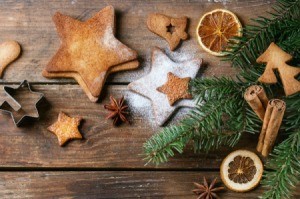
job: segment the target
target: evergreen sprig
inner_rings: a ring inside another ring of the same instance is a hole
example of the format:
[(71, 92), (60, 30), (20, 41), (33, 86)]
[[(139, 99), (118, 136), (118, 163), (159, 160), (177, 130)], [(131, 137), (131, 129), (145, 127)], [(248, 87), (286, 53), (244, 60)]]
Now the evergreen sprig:
[(180, 125), (177, 126), (173, 126), (164, 128), (163, 133), (158, 133), (154, 135), (145, 143), (144, 144), (144, 152), (146, 157), (145, 160), (148, 161), (147, 164), (151, 162), (157, 164), (167, 162), (169, 157), (173, 157), (175, 153), (173, 152), (176, 151), (179, 153), (182, 153), (185, 146), (190, 139), (191, 135), (189, 132)]
[(300, 95), (299, 93), (294, 95), (286, 97), (285, 98), (286, 104), (288, 105), (286, 109), (286, 116), (284, 119), (284, 126), (286, 131), (291, 131), (296, 130), (300, 128)]
[(277, 0), (277, 4), (273, 6), (273, 12), (269, 13), (272, 16), (269, 18), (264, 17), (260, 17), (251, 20), (255, 23), (252, 25), (248, 25), (243, 28), (243, 36), (234, 38), (230, 43), (230, 45), (226, 53), (226, 60), (231, 61), (233, 67), (237, 67), (245, 71), (244, 72), (253, 70), (253, 67), (248, 66), (256, 63), (256, 58), (268, 47), (271, 42), (275, 41), (279, 34), (280, 34), (284, 31), (294, 30), (300, 15), (299, 11), (300, 9), (300, 0)]
[(260, 127), (261, 123), (258, 118), (245, 102), (241, 93), (247, 86), (247, 84), (240, 82), (241, 83), (236, 82), (229, 78), (216, 78), (196, 79), (191, 82), (191, 94), (197, 94), (196, 101), (196, 107), (177, 125), (165, 128), (160, 132), (154, 135), (144, 144), (144, 148), (146, 156), (146, 161), (158, 164), (167, 161), (170, 156), (174, 156), (175, 151), (182, 153), (188, 141), (193, 140), (195, 151), (205, 150), (206, 151), (219, 148), (221, 146), (234, 146), (239, 140), (243, 132), (255, 133)]
[[(165, 162), (177, 152), (182, 153), (186, 145), (191, 141), (193, 142), (195, 151), (207, 151), (217, 149), (222, 146), (226, 146), (233, 147), (240, 139), (242, 134), (246, 132), (252, 133), (256, 133), (260, 132), (261, 126), (261, 121), (243, 99), (243, 94), (246, 88), (253, 84), (258, 84), (257, 80), (261, 75), (266, 67), (262, 64), (257, 64), (256, 60), (259, 55), (264, 52), (271, 42), (274, 42), (285, 51), (291, 54), (294, 59), (289, 63), (293, 66), (300, 66), (300, 0), (277, 0), (277, 4), (273, 7), (274, 11), (270, 14), (270, 18), (262, 17), (253, 20), (255, 24), (247, 26), (244, 28), (242, 37), (235, 38), (230, 41), (225, 60), (232, 62), (232, 66), (238, 68), (240, 72), (237, 77), (238, 81), (228, 78), (197, 78), (190, 83), (190, 90), (196, 101), (196, 106), (179, 124), (164, 128), (159, 132), (151, 137), (144, 145), (145, 156), (147, 161), (158, 164)], [(286, 111), (281, 129), (284, 134), (288, 134), (288, 138), (276, 146), (266, 166), (269, 170), (264, 173), (264, 177), (263, 183), (269, 190), (263, 194), (262, 198), (267, 199), (273, 199), (287, 198), (291, 195), (292, 187), (296, 185), (300, 180), (300, 109), (300, 93), (291, 96), (283, 97), (286, 103)], [(273, 86), (263, 85), (267, 93), (270, 98), (277, 97), (278, 89), (282, 91), (282, 84), (279, 82)]]
[(300, 128), (298, 131), (291, 133), (287, 139), (274, 148), (272, 155), (271, 153), (271, 158), (265, 165), (267, 169), (271, 169), (271, 171), (264, 171), (264, 177), (262, 183), (268, 190), (264, 192), (261, 198), (268, 199), (281, 199), (288, 198), (293, 194), (291, 194), (293, 190), (300, 181)]

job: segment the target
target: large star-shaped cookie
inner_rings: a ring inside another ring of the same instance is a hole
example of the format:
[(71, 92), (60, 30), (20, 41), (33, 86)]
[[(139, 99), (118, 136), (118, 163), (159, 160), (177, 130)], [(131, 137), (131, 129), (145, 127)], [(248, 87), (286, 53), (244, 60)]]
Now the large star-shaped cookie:
[(140, 79), (133, 82), (128, 85), (129, 89), (135, 92), (148, 98), (152, 101), (153, 108), (156, 121), (161, 127), (171, 115), (174, 111), (180, 107), (194, 107), (194, 102), (189, 99), (184, 99), (177, 101), (172, 107), (169, 103), (168, 99), (164, 93), (157, 91), (157, 88), (163, 85), (167, 82), (168, 73), (172, 73), (180, 78), (187, 78), (185, 77), (195, 78), (201, 65), (202, 61), (201, 59), (195, 59), (184, 62), (178, 63), (174, 62), (158, 48), (155, 48), (152, 52), (152, 65), (151, 72), (147, 75)]
[(84, 22), (79, 21), (67, 16), (57, 13), (53, 16), (53, 20), (56, 26), (57, 30), (62, 42), (60, 47), (57, 52), (50, 61), (43, 72), (43, 76), (51, 78), (56, 77), (71, 77), (77, 80), (87, 94), (91, 101), (97, 101), (108, 74), (114, 72), (138, 68), (137, 53), (126, 46), (116, 39), (114, 35), (115, 27), (115, 16), (113, 6), (107, 6), (96, 14), (91, 18)]
[(57, 136), (59, 143), (60, 146), (63, 146), (68, 140), (73, 139), (82, 139), (82, 136), (79, 131), (78, 128), (82, 119), (83, 118), (78, 117), (72, 118), (66, 115), (65, 113), (61, 112), (60, 111), (58, 118), (58, 119), (55, 123), (48, 127), (48, 130), (55, 134)]

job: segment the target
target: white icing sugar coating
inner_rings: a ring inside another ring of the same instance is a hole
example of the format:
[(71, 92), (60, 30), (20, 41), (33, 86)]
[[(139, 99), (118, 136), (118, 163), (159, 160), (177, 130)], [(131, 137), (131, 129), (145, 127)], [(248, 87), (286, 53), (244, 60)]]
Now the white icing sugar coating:
[(152, 52), (152, 65), (151, 72), (147, 75), (129, 84), (128, 87), (130, 90), (135, 92), (150, 99), (152, 103), (155, 118), (157, 124), (161, 126), (165, 123), (175, 110), (181, 107), (193, 107), (194, 105), (193, 100), (187, 99), (183, 99), (178, 101), (171, 107), (166, 95), (162, 93), (157, 91), (156, 89), (166, 83), (167, 79), (167, 74), (170, 72), (179, 77), (182, 78), (188, 77), (195, 78), (199, 70), (202, 63), (202, 59), (195, 59), (177, 63), (174, 62), (158, 48), (155, 48)]

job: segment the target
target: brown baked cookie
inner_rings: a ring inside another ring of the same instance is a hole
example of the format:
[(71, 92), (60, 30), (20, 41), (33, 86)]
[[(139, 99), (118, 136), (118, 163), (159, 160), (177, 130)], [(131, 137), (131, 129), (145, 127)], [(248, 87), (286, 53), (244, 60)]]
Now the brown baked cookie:
[[(44, 77), (51, 78), (59, 78), (57, 77), (66, 78), (74, 78), (82, 88), (88, 97), (90, 101), (95, 102), (98, 100), (98, 97), (93, 96), (88, 87), (83, 80), (79, 74), (75, 72), (70, 72), (50, 73), (45, 70), (42, 73)], [(137, 68), (139, 64), (140, 63), (136, 60), (134, 61), (128, 62), (114, 67), (110, 70), (108, 72), (106, 77), (111, 73), (113, 73), (126, 70), (132, 70)], [(103, 86), (105, 81), (102, 82), (104, 83), (100, 86)]]
[(102, 88), (109, 73), (124, 70), (138, 68), (137, 53), (123, 44), (115, 38), (114, 33), (115, 27), (115, 16), (113, 6), (107, 6), (90, 19), (84, 22), (81, 22), (70, 17), (57, 13), (53, 17), (58, 33), (62, 41), (61, 47), (47, 65), (43, 72), (43, 76), (52, 78), (57, 77), (71, 77), (77, 80), (80, 85), (81, 85), (91, 101), (96, 101), (100, 95)]
[(175, 50), (178, 45), (180, 42), (180, 40), (185, 40), (189, 37), (188, 36), (187, 32), (185, 31), (187, 27), (187, 17), (175, 18), (170, 17), (162, 14), (154, 13), (156, 14), (150, 14), (147, 19), (147, 25), (149, 30), (154, 33), (165, 39), (169, 44), (171, 51)]
[(292, 56), (287, 53), (284, 51), (274, 43), (272, 42), (270, 45), (263, 54), (258, 57), (256, 61), (259, 63), (266, 63), (266, 67), (264, 73), (259, 77), (258, 81), (268, 84), (273, 84), (277, 83), (277, 78), (274, 72), (274, 70), (278, 70), (283, 86), (286, 96), (287, 96), (300, 92), (300, 82), (296, 78), (300, 73), (300, 68), (298, 67), (293, 67), (286, 63), (291, 60), (292, 60)]
[(21, 48), (17, 41), (7, 41), (0, 44), (0, 77), (1, 77), (5, 68), (12, 62), (17, 59), (20, 54), (21, 50)]
[(48, 130), (57, 136), (59, 143), (60, 146), (62, 146), (68, 141), (72, 139), (82, 139), (82, 136), (79, 131), (78, 128), (82, 119), (81, 117), (77, 117), (73, 118), (66, 115), (65, 113), (61, 112), (60, 111), (58, 118), (58, 120), (53, 124), (47, 128)]
[(182, 78), (178, 77), (172, 73), (170, 71), (167, 75), (167, 82), (163, 85), (157, 88), (157, 91), (164, 93), (167, 97), (171, 106), (177, 101), (181, 99), (192, 99), (192, 95), (188, 93), (189, 83), (191, 79), (190, 77)]

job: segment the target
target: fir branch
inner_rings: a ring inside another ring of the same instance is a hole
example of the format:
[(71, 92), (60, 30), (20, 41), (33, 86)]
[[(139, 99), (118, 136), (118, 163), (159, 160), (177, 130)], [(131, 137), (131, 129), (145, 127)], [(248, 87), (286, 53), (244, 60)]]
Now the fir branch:
[[(246, 88), (250, 86), (250, 83), (245, 83), (241, 81), (235, 81), (230, 78), (223, 77), (219, 78), (215, 77), (213, 78), (209, 78), (203, 79), (197, 78), (190, 82), (191, 88), (191, 92), (196, 100), (198, 104), (204, 103), (208, 103), (205, 107), (201, 107), (200, 110), (194, 109), (197, 111), (191, 113), (197, 118), (200, 116), (196, 112), (203, 112), (203, 109), (209, 108), (214, 109), (215, 105), (216, 105), (223, 100), (232, 100), (225, 105), (229, 107), (226, 111), (230, 119), (226, 120), (225, 127), (231, 131), (240, 131), (242, 128), (244, 132), (255, 133), (261, 126), (261, 122), (257, 116), (249, 106), (245, 102), (243, 98), (243, 94)], [(208, 102), (212, 102), (211, 106)]]
[(255, 63), (256, 58), (265, 50), (272, 41), (275, 41), (275, 38), (283, 31), (287, 31), (287, 29), (294, 29), (294, 27), (287, 25), (287, 21), (294, 20), (299, 20), (300, 10), (300, 0), (278, 0), (276, 5), (273, 6), (274, 12), (270, 13), (271, 18), (259, 17), (253, 20), (255, 24), (246, 26), (243, 30), (243, 36), (234, 38), (230, 41), (229, 46), (225, 53), (227, 56), (225, 60), (228, 60), (232, 62), (232, 66), (248, 71), (249, 69), (248, 65)]
[(275, 148), (272, 155), (270, 160), (266, 164), (266, 169), (273, 169), (270, 171), (264, 171), (264, 178), (262, 182), (263, 185), (269, 189), (263, 194), (261, 198), (266, 199), (277, 199), (290, 198), (292, 191), (296, 184), (300, 182), (300, 129), (290, 135), (287, 139), (277, 146)]
[(224, 77), (218, 78), (219, 77), (215, 77), (213, 78), (208, 78), (204, 79), (198, 78), (195, 79), (190, 82), (190, 91), (194, 97), (194, 100), (195, 98), (197, 104), (200, 104), (216, 97), (220, 98), (224, 96), (225, 95), (229, 95), (232, 93), (240, 92), (244, 89), (246, 85), (242, 83), (238, 83), (229, 78)]
[(182, 153), (185, 146), (190, 139), (190, 133), (183, 128), (185, 127), (178, 125), (180, 126), (173, 126), (165, 128), (164, 128), (162, 133), (158, 133), (154, 135), (145, 143), (144, 144), (144, 153), (146, 157), (144, 160), (148, 161), (147, 164), (151, 162), (151, 163), (155, 163), (157, 164), (166, 162), (170, 156), (173, 157), (175, 149), (178, 153)]
[[(206, 151), (219, 148), (221, 146), (233, 146), (239, 141), (241, 133), (243, 128), (238, 129), (238, 127), (231, 127), (225, 124), (231, 119), (227, 117), (232, 114), (237, 106), (233, 105), (233, 103), (239, 101), (240, 99), (233, 95), (228, 95), (221, 98), (213, 98), (218, 102), (212, 101), (208, 101), (202, 106), (197, 107), (190, 113), (188, 118), (182, 121), (182, 123), (192, 135), (192, 139), (194, 142), (194, 150), (197, 151), (203, 150)], [(197, 145), (197, 143), (206, 143), (202, 145)]]
[(292, 64), (296, 62), (294, 61), (298, 61), (299, 63), (300, 55), (300, 36), (299, 38), (300, 32), (300, 14), (298, 20), (288, 21), (287, 24), (288, 27), (283, 33), (277, 40), (277, 42), (276, 42), (279, 47), (293, 56), (293, 60)]
[[(277, 0), (277, 5), (274, 6), (274, 11), (271, 15), (271, 18), (260, 17), (254, 20), (255, 24), (244, 28), (242, 37), (236, 38), (230, 41), (229, 47), (226, 52), (227, 56), (225, 60), (231, 61), (233, 66), (241, 69), (236, 82), (228, 78), (195, 79), (191, 83), (191, 91), (197, 103), (196, 108), (184, 119), (177, 125), (164, 128), (157, 134), (151, 137), (144, 145), (146, 159), (150, 162), (159, 163), (166, 162), (170, 156), (174, 156), (175, 151), (182, 153), (185, 146), (191, 139), (194, 143), (195, 151), (216, 149), (222, 146), (234, 146), (239, 140), (243, 132), (248, 132), (253, 133), (260, 132), (261, 126), (261, 122), (256, 115), (243, 99), (243, 93), (246, 88), (253, 84), (258, 84), (257, 79), (264, 71), (265, 65), (256, 63), (256, 58), (268, 47), (271, 42), (275, 42), (279, 46), (294, 57), (290, 64), (293, 66), (300, 66), (300, 0)], [(274, 170), (265, 172), (265, 178), (262, 183), (270, 190), (264, 193), (263, 198), (287, 198), (291, 195), (292, 187), (296, 185), (300, 180), (300, 151), (300, 116), (300, 93), (284, 98), (287, 108), (282, 127), (286, 131), (292, 131), (288, 138), (276, 147), (273, 152), (272, 159), (267, 163), (267, 167)], [(267, 93), (270, 98), (276, 97), (277, 90), (283, 88), (279, 81), (277, 84), (271, 86), (263, 85)]]
[(228, 78), (208, 78), (206, 79), (196, 79), (191, 82), (191, 92), (195, 94), (195, 98), (197, 102), (197, 107), (189, 113), (187, 117), (176, 126), (166, 127), (160, 132), (154, 135), (144, 144), (145, 158), (149, 162), (159, 164), (167, 161), (169, 157), (174, 156), (175, 150), (181, 154), (188, 141), (193, 140), (194, 142), (195, 151), (216, 149), (222, 146), (234, 146), (239, 140), (243, 132), (257, 132), (257, 130), (261, 125), (260, 121), (257, 117), (245, 102), (241, 93), (245, 89), (247, 85), (243, 83), (238, 83)]
[(300, 93), (290, 96), (286, 97), (285, 98), (286, 104), (288, 105), (286, 109), (286, 111), (284, 119), (284, 125), (286, 129), (284, 130), (289, 131), (294, 130), (300, 128)]
[(202, 151), (206, 151), (207, 152), (211, 150), (215, 150), (223, 146), (225, 146), (234, 147), (239, 141), (242, 135), (242, 132), (221, 132), (223, 133), (213, 134), (207, 137), (205, 136), (195, 136), (193, 139), (194, 148), (194, 152), (198, 153), (198, 152)]

